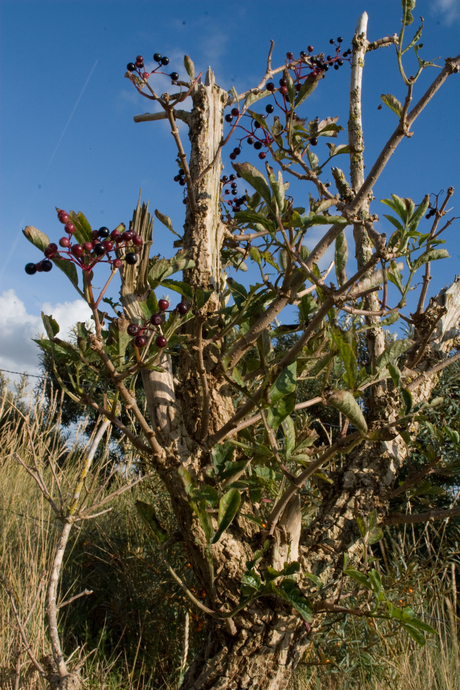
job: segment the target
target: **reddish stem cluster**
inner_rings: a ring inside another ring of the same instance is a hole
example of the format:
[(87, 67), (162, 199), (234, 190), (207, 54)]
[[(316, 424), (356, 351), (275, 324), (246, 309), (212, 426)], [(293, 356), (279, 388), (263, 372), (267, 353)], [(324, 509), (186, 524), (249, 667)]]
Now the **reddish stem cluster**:
[[(128, 334), (134, 338), (134, 343), (137, 348), (144, 348), (149, 342), (151, 333), (158, 332), (158, 327), (162, 324), (164, 313), (168, 310), (169, 302), (164, 299), (160, 299), (158, 305), (160, 312), (143, 321), (141, 325), (130, 323), (127, 329)], [(167, 339), (160, 332), (155, 339), (155, 344), (160, 348), (166, 347), (167, 343)], [(181, 316), (185, 315), (189, 309), (188, 305), (181, 301), (177, 306), (176, 309)]]
[(128, 72), (136, 72), (142, 80), (147, 81), (150, 76), (155, 73), (158, 74), (162, 74), (170, 77), (173, 82), (177, 82), (180, 73), (174, 72), (168, 75), (167, 73), (161, 71), (160, 68), (169, 64), (169, 58), (158, 53), (154, 53), (153, 59), (159, 64), (152, 72), (141, 71), (145, 69), (144, 63), (144, 59), (142, 55), (138, 55), (135, 63), (128, 63), (127, 68)]

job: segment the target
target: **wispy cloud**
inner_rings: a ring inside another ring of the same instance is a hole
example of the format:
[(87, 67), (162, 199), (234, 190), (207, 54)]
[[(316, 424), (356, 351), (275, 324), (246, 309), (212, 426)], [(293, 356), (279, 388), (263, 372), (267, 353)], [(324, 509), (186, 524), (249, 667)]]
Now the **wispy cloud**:
[(441, 20), (446, 24), (450, 25), (460, 21), (460, 0), (433, 0), (431, 10), (432, 14), (435, 16), (441, 15)]

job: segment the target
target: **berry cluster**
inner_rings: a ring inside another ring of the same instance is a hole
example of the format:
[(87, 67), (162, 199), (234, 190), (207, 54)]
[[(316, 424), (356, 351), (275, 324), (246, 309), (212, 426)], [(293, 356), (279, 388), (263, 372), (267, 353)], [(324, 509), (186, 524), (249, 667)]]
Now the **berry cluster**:
[[(136, 347), (143, 348), (147, 345), (151, 338), (151, 334), (158, 332), (158, 327), (163, 323), (163, 314), (169, 309), (169, 301), (161, 298), (158, 302), (160, 313), (152, 315), (149, 319), (145, 320), (142, 325), (131, 323), (128, 326), (127, 331), (130, 336), (134, 338), (134, 343)], [(167, 343), (167, 339), (160, 332), (155, 339), (155, 344), (160, 348), (166, 347)], [(182, 316), (188, 312), (189, 306), (181, 301), (176, 308), (177, 312)]]
[(231, 194), (233, 198), (225, 199), (227, 198), (222, 198), (222, 201), (230, 206), (233, 211), (239, 211), (241, 207), (246, 201), (246, 196), (244, 195), (241, 197), (237, 197), (238, 193), (236, 180), (237, 176), (235, 174), (231, 174), (228, 178), (225, 174), (221, 179), (223, 190), (223, 195), (229, 195)]
[(174, 177), (174, 181), (179, 183), (180, 186), (185, 186), (186, 183), (185, 178), (185, 170), (181, 168), (179, 171), (179, 173)]
[[(50, 259), (63, 259), (72, 262), (88, 273), (92, 270), (95, 265), (103, 260), (110, 265), (112, 269), (119, 269), (123, 264), (122, 259), (111, 253), (123, 248), (124, 249), (131, 247), (136, 250), (142, 246), (143, 242), (142, 237), (131, 230), (121, 232), (117, 228), (111, 232), (106, 226), (92, 232), (92, 240), (81, 244), (72, 242), (72, 237), (76, 229), (75, 225), (71, 222), (69, 214), (62, 210), (58, 210), (58, 220), (64, 224), (67, 235), (60, 238), (59, 243), (61, 250), (56, 243), (50, 243), (44, 251), (45, 259), (36, 264), (29, 263), (25, 266), (25, 270), (28, 275), (32, 275), (38, 272), (48, 272), (53, 268)], [(133, 265), (138, 262), (138, 255), (135, 250), (124, 254), (125, 263)]]
[(436, 209), (431, 207), (430, 208), (430, 209), (426, 215), (425, 218), (429, 220), (431, 218), (436, 215)]
[[(234, 118), (239, 118), (233, 126), (244, 131), (244, 135), (239, 140), (239, 145), (233, 149), (228, 158), (234, 161), (241, 152), (241, 144), (245, 140), (259, 152), (258, 156), (262, 160), (266, 158), (266, 152), (261, 149), (270, 147), (274, 140), (268, 129), (263, 123), (267, 116), (275, 113), (275, 104), (287, 116), (290, 112), (290, 105), (287, 99), (288, 93), (287, 79), (283, 76), (279, 81), (278, 89), (273, 82), (269, 82), (265, 85), (265, 89), (273, 94), (275, 103), (266, 105), (264, 114), (260, 114), (257, 119), (248, 113), (244, 113), (243, 117), (249, 118), (252, 122), (246, 127), (240, 123), (241, 114), (238, 108), (234, 107), (225, 117), (225, 121), (230, 124), (234, 123)], [(336, 52), (334, 56), (329, 55), (325, 57), (324, 54), (312, 55), (314, 49), (312, 45), (308, 46), (308, 52), (300, 51), (300, 59), (295, 60), (292, 52), (286, 53), (286, 64), (288, 69), (293, 72), (292, 78), (296, 92), (300, 92), (303, 82), (310, 76), (315, 76), (322, 72), (327, 72), (331, 66), (336, 70), (340, 68), (352, 53), (351, 49), (341, 53), (340, 45), (343, 41), (343, 37), (337, 37), (337, 44), (334, 38), (329, 41), (336, 46)], [(313, 134), (309, 139), (310, 146), (317, 146), (318, 138)], [(285, 132), (286, 126), (278, 131), (276, 136), (281, 136)], [(298, 120), (297, 114), (293, 112), (292, 116), (294, 120)], [(283, 99), (281, 103), (276, 97), (278, 93)]]
[[(144, 59), (142, 55), (138, 55), (135, 63), (131, 62), (127, 64), (127, 70), (130, 72), (136, 72), (146, 82), (150, 76), (155, 73), (160, 74), (166, 74), (165, 72), (159, 71), (161, 67), (169, 65), (169, 58), (158, 53), (153, 54), (153, 60), (159, 64), (152, 72), (141, 71), (145, 69), (144, 63)], [(174, 72), (166, 76), (169, 76), (173, 82), (177, 82), (179, 78), (179, 73)]]

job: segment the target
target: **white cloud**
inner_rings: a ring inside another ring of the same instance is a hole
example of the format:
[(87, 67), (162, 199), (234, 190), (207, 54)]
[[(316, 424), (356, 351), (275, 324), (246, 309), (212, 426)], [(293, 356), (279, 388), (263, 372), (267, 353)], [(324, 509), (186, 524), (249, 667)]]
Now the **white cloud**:
[(460, 0), (434, 0), (432, 7), (432, 12), (435, 16), (440, 13), (442, 16), (442, 20), (447, 24), (451, 24), (456, 21), (460, 20)]
[[(0, 331), (0, 369), (19, 372), (38, 373), (39, 349), (32, 339), (40, 336), (45, 330), (40, 316), (28, 313), (24, 303), (11, 288), (0, 295), (0, 313), (2, 317), (2, 327)], [(48, 315), (52, 315), (61, 327), (60, 334), (62, 338), (68, 338), (70, 329), (79, 321), (87, 321), (91, 315), (88, 305), (82, 300), (55, 304), (43, 303), (41, 310)], [(8, 378), (14, 378), (7, 374)]]

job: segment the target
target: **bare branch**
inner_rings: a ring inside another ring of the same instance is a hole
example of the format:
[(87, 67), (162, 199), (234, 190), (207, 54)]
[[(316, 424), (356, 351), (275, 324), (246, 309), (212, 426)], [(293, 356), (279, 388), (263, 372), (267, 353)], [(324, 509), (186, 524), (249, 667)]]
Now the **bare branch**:
[(423, 522), (427, 522), (454, 517), (460, 515), (460, 507), (442, 510), (431, 510), (424, 513), (414, 514), (401, 514), (395, 513), (382, 520), (380, 524), (387, 526), (398, 524), (414, 524)]

